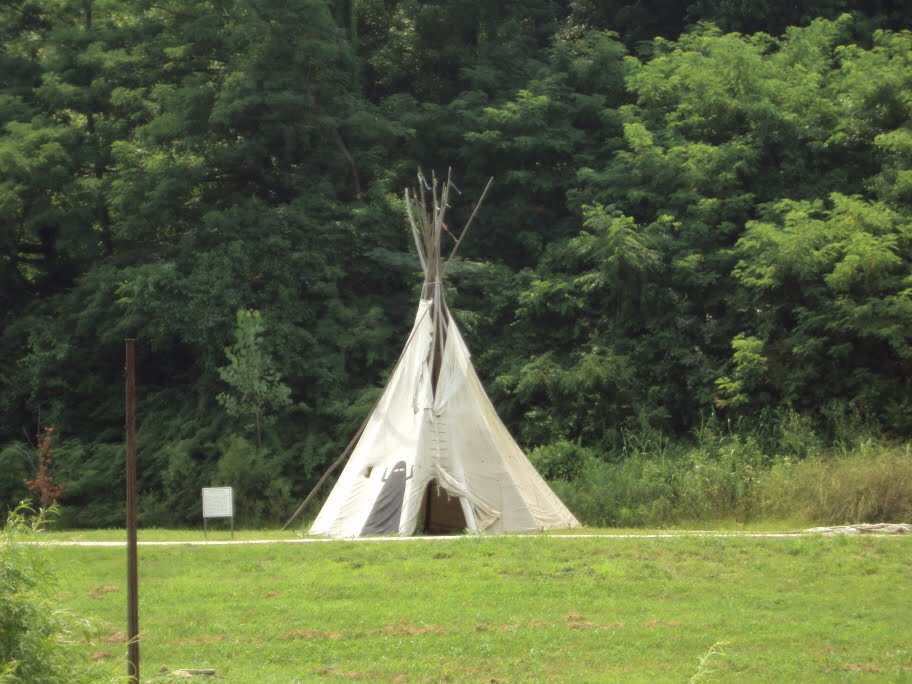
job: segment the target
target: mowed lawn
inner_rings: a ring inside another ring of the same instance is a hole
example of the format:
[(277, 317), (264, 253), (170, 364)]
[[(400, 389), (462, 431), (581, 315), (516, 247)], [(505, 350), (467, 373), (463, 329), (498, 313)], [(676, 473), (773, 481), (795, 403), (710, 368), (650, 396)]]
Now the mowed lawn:
[[(142, 680), (167, 681), (163, 668), (215, 668), (219, 681), (234, 682), (493, 682), (726, 681), (803, 682), (851, 679), (912, 682), (912, 538), (856, 536), (772, 538), (681, 536), (670, 538), (564, 538), (541, 536), (501, 538), (483, 537), (450, 540), (222, 546), (139, 547)], [(91, 638), (79, 646), (118, 672), (125, 666), (125, 550), (116, 548), (45, 547), (58, 576), (58, 598), (65, 608), (95, 621)]]

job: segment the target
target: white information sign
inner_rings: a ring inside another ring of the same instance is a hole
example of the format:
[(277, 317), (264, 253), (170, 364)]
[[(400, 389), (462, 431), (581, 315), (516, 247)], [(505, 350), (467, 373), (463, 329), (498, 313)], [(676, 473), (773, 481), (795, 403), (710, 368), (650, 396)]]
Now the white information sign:
[(213, 487), (202, 489), (202, 501), (203, 515), (204, 519), (209, 518), (223, 518), (228, 517), (233, 518), (233, 493), (231, 487)]

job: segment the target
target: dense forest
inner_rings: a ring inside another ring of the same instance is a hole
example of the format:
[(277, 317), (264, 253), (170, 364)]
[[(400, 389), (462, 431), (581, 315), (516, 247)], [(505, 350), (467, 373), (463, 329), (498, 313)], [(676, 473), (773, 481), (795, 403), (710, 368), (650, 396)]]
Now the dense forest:
[(898, 0), (798, 0), (794, 2), (593, 0), (8, 0), (0, 6), (0, 507), (32, 495), (60, 496), (66, 524), (104, 527), (123, 524), (123, 339), (137, 338), (140, 518), (145, 525), (199, 524), (199, 487), (232, 483), (247, 522), (283, 521), (347, 442), (376, 398), (405, 341), (422, 281), (401, 195), (420, 169), (452, 172), (461, 194), (453, 204), (453, 224), (461, 226), (490, 175), (495, 181), (448, 277), (449, 298), (488, 391), (509, 428), (549, 477), (573, 481), (589, 460), (618, 464), (647, 440), (660, 453), (716, 429), (763, 459), (801, 453), (810, 440), (831, 444), (865, 425), (887, 440), (909, 440), (912, 426), (912, 5)]

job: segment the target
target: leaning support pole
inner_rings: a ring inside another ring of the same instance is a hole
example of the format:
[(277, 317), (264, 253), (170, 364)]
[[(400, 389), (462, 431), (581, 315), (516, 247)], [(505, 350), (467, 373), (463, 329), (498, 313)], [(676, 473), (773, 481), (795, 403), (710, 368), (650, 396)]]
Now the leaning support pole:
[(138, 600), (136, 479), (137, 471), (135, 402), (135, 339), (126, 339), (126, 365), (125, 369), (126, 381), (126, 472), (127, 498), (127, 571), (128, 617), (128, 681), (139, 683)]
[(285, 530), (294, 522), (305, 509), (321, 487), (331, 474), (350, 454), (363, 432), (373, 411), (371, 411), (345, 449), (337, 459), (323, 475), (312, 489), (303, 502), (284, 525), (282, 529)]

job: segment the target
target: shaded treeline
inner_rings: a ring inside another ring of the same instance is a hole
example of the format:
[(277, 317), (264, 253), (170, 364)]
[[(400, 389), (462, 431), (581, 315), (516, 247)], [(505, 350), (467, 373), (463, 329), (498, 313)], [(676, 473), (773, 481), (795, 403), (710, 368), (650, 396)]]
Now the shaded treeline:
[(443, 173), (450, 164), (461, 192), (452, 214), (459, 226), (490, 175), (496, 182), (450, 276), (450, 296), (493, 400), (524, 447), (576, 444), (609, 460), (622, 457), (625, 436), (640, 433), (685, 436), (711, 413), (749, 429), (798, 415), (823, 434), (849, 415), (876, 422), (888, 435), (907, 438), (912, 428), (912, 124), (912, 17), (907, 3), (812, 0), (784, 5), (771, 2), (511, 2), (387, 0), (11, 0), (0, 7), (0, 439), (0, 503), (8, 506), (27, 494), (24, 483), (35, 471), (34, 435), (46, 425), (55, 427), (51, 466), (70, 524), (104, 526), (122, 521), (123, 337), (138, 338), (141, 514), (146, 525), (188, 523), (199, 517), (199, 487), (232, 482), (246, 520), (283, 519), (345, 443), (373, 402), (402, 346), (421, 283), (400, 197), (418, 167)]

